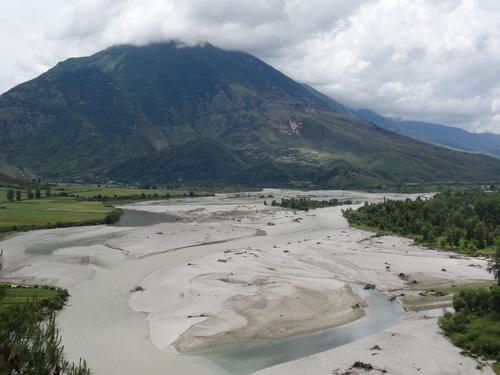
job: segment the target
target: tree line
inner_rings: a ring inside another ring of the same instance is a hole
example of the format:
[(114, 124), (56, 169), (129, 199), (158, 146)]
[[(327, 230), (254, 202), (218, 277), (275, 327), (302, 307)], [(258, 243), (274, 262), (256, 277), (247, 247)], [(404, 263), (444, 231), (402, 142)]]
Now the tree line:
[(303, 197), (297, 198), (293, 197), (288, 199), (286, 198), (282, 198), (280, 203), (275, 200), (274, 199), (271, 203), (272, 206), (278, 206), (295, 210), (306, 210), (319, 208), (332, 207), (342, 205), (348, 205), (354, 203), (350, 200), (341, 201), (335, 198), (328, 200), (314, 200), (309, 198)]
[[(40, 199), (42, 198), (42, 194), (41, 190), (37, 188), (34, 191), (30, 189), (27, 189), (23, 195), (23, 192), (24, 191), (10, 189), (7, 191), (6, 196), (7, 200), (11, 202), (15, 201), (19, 201), (23, 200), (23, 196), (24, 194), (26, 199), (31, 200), (36, 199)], [(45, 189), (45, 197), (50, 197), (51, 193), (50, 188)]]
[(494, 251), (495, 243), (500, 240), (500, 192), (468, 191), (447, 191), (437, 194), (433, 199), (425, 200), (419, 198), (412, 200), (408, 199), (404, 201), (386, 200), (379, 204), (366, 204), (357, 210), (348, 209), (344, 211), (344, 215), (352, 225), (372, 228), (414, 238), (418, 242), (442, 248), (449, 248), (465, 252), (473, 252), (486, 249), (490, 251)]

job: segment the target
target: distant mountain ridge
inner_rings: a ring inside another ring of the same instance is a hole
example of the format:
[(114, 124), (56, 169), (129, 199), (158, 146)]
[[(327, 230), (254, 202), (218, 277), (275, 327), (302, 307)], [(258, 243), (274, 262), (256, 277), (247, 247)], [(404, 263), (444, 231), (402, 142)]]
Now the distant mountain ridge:
[(500, 181), (500, 161), (486, 156), (461, 153), (409, 139), (357, 118), (349, 109), (311, 88), (298, 83), (248, 53), (221, 50), (209, 44), (195, 47), (179, 47), (173, 43), (159, 43), (141, 47), (124, 45), (110, 48), (87, 57), (67, 59), (37, 78), (20, 85), (0, 96), (0, 155), (11, 165), (30, 169), (40, 176), (53, 179), (169, 183), (326, 186), (344, 187), (437, 181)]
[(419, 121), (401, 120), (383, 116), (371, 110), (366, 108), (355, 110), (347, 107), (341, 104), (330, 97), (319, 92), (305, 83), (304, 87), (323, 100), (327, 101), (332, 108), (341, 113), (350, 114), (359, 119), (365, 121), (372, 123), (387, 130), (428, 143), (439, 145), (450, 148), (470, 152), (476, 152), (489, 155), (500, 158), (500, 134), (490, 133), (491, 132), (475, 133), (456, 127)]
[(351, 112), (357, 117), (362, 120), (371, 122), (390, 131), (429, 143), (471, 152), (478, 152), (491, 155), (500, 158), (500, 134), (490, 133), (472, 133), (460, 128), (436, 124), (417, 121), (400, 120), (384, 117), (368, 109), (359, 109)]

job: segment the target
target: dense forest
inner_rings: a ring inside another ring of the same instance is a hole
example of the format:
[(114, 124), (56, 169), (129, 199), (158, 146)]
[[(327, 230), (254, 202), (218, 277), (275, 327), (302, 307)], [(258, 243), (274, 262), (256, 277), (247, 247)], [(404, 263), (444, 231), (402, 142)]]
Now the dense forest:
[(272, 206), (278, 206), (291, 209), (298, 210), (305, 210), (328, 207), (333, 207), (335, 206), (352, 204), (353, 202), (350, 200), (341, 201), (337, 199), (323, 200), (313, 200), (305, 197), (293, 198), (293, 197), (289, 199), (283, 198), (279, 204), (277, 201), (272, 201)]
[(344, 215), (352, 225), (372, 228), (414, 238), (417, 242), (443, 248), (448, 248), (469, 253), (477, 252), (488, 253), (493, 252), (495, 243), (500, 241), (500, 192), (468, 191), (448, 191), (437, 194), (433, 199), (425, 200), (421, 199), (400, 201), (386, 200), (380, 204), (367, 204), (357, 210), (348, 209), (344, 211)]

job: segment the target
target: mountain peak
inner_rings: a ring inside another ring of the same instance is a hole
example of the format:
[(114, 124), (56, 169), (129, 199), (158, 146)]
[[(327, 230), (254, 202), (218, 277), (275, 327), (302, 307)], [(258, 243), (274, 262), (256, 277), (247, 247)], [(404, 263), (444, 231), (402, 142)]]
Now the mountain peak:
[[(130, 182), (145, 179), (161, 183), (176, 181), (179, 176), (186, 182), (207, 183), (287, 183), (292, 180), (312, 184), (344, 186), (423, 181), (435, 179), (458, 180), (494, 179), (500, 176), (500, 163), (480, 156), (462, 154), (410, 140), (353, 118), (348, 109), (310, 87), (299, 84), (264, 62), (247, 53), (223, 50), (208, 44), (189, 47), (170, 42), (138, 46), (122, 45), (109, 48), (91, 56), (68, 59), (37, 78), (16, 87), (0, 97), (0, 148), (10, 164), (30, 168), (40, 175), (58, 179), (70, 176), (86, 177), (91, 180), (114, 179)], [(228, 170), (220, 174), (202, 174), (201, 170), (209, 170), (207, 163)], [(180, 170), (184, 164), (188, 170)]]

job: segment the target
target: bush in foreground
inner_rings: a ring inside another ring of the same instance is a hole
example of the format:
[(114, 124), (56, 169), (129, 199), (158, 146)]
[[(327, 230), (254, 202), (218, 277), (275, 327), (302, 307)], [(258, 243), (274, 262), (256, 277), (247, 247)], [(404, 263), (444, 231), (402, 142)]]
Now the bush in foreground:
[(91, 375), (84, 360), (77, 364), (72, 364), (65, 359), (59, 333), (55, 324), (55, 311), (61, 309), (68, 296), (67, 290), (51, 287), (19, 287), (13, 288), (7, 284), (1, 284), (0, 289), (0, 348), (1, 352), (0, 361), (0, 374), (22, 375)]
[(490, 288), (472, 288), (461, 291), (454, 296), (453, 305), (456, 313), (448, 313), (441, 317), (439, 321), (440, 326), (449, 337), (454, 344), (473, 354), (478, 355), (486, 359), (500, 361), (500, 286), (493, 286)]

